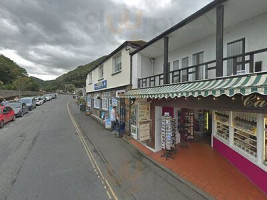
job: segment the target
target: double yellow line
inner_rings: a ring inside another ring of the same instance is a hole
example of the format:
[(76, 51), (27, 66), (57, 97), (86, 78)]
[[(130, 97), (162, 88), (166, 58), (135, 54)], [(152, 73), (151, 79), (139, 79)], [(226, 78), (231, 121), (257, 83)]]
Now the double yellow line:
[(96, 161), (85, 140), (72, 114), (71, 115), (70, 107), (69, 109), (70, 101), (67, 105), (67, 107), (68, 113), (70, 117), (74, 127), (83, 145), (89, 159), (95, 171), (95, 172), (99, 179), (101, 179), (101, 182), (110, 200), (113, 196), (113, 199), (118, 200), (118, 199), (115, 193), (111, 187), (109, 183), (106, 178), (105, 178)]

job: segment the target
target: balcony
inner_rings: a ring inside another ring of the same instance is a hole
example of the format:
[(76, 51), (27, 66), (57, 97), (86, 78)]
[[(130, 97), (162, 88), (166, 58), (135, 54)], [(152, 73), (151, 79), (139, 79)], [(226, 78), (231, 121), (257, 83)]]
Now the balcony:
[[(156, 75), (140, 78), (138, 80), (138, 88), (155, 87), (164, 85), (164, 76), (167, 76), (167, 80), (168, 84), (176, 84), (190, 82), (195, 82), (195, 81), (212, 79), (216, 78), (216, 60), (212, 60), (210, 61), (199, 64), (176, 70), (170, 71), (166, 74), (162, 73)], [(246, 53), (233, 56), (227, 57), (223, 59), (223, 77), (232, 76), (247, 74), (252, 74), (258, 72), (267, 72), (267, 48), (263, 48), (265, 49), (260, 49), (255, 51), (251, 51)]]

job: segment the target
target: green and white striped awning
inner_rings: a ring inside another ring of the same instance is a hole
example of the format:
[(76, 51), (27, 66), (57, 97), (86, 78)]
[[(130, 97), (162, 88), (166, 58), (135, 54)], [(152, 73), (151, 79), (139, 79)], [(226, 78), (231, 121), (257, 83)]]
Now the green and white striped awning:
[(263, 95), (267, 95), (267, 73), (262, 74), (257, 74), (241, 76), (229, 77), (217, 79), (200, 81), (194, 82), (177, 84), (154, 87), (129, 90), (122, 98), (164, 98), (187, 97), (191, 96), (196, 97), (201, 96), (206, 97), (210, 95), (217, 97), (224, 94), (230, 97), (236, 94), (248, 95), (252, 93), (258, 93)]

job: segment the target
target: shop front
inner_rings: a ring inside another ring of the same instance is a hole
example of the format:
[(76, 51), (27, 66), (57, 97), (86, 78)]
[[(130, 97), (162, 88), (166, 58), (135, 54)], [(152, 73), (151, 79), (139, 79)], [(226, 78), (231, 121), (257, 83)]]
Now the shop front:
[[(120, 99), (119, 96), (125, 92), (124, 88), (120, 88), (118, 89), (114, 89), (102, 91), (95, 92), (87, 94), (87, 111), (90, 112), (91, 116), (92, 116), (102, 123), (106, 128), (111, 128), (110, 125), (110, 116), (112, 110), (115, 106), (117, 114), (121, 128), (120, 126), (121, 131), (125, 131), (126, 126), (125, 125), (126, 117), (128, 121), (128, 119), (127, 115), (129, 115), (127, 107), (128, 105), (125, 99)], [(107, 121), (109, 125), (106, 126)]]
[[(267, 133), (267, 78), (266, 74), (261, 74), (242, 77), (234, 77), (215, 80), (210, 80), (194, 83), (189, 83), (133, 90), (126, 94), (131, 98), (142, 99), (150, 104), (150, 109), (151, 129), (149, 147), (156, 151), (165, 150), (166, 143), (171, 144), (171, 140), (166, 142), (166, 138), (172, 138), (176, 137), (175, 143), (183, 144), (193, 142), (199, 142), (211, 146), (234, 165), (265, 192), (267, 192)], [(171, 131), (173, 126), (175, 126), (175, 131)], [(166, 123), (171, 125), (166, 128)]]

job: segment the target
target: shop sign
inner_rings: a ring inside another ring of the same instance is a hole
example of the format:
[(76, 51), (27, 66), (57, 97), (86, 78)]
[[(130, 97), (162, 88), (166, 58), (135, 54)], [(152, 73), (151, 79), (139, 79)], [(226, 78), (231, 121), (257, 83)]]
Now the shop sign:
[(131, 134), (134, 139), (137, 140), (137, 126), (135, 125), (131, 125)]
[(139, 104), (138, 115), (138, 120), (139, 122), (143, 121), (147, 121), (150, 120), (150, 104), (148, 103), (144, 104)]
[(256, 96), (258, 95), (251, 95), (247, 96), (242, 96), (241, 98), (243, 102), (243, 104), (245, 107), (249, 107), (262, 108), (266, 106), (266, 101), (261, 99), (258, 97)]
[(140, 141), (144, 141), (150, 139), (150, 123), (141, 123), (139, 126), (139, 131)]
[(120, 96), (125, 94), (126, 93), (125, 90), (117, 90), (116, 93), (116, 97), (118, 97), (119, 99)]
[(107, 80), (104, 80), (99, 82), (95, 84), (94, 85), (94, 90), (97, 90), (102, 89), (107, 87)]

